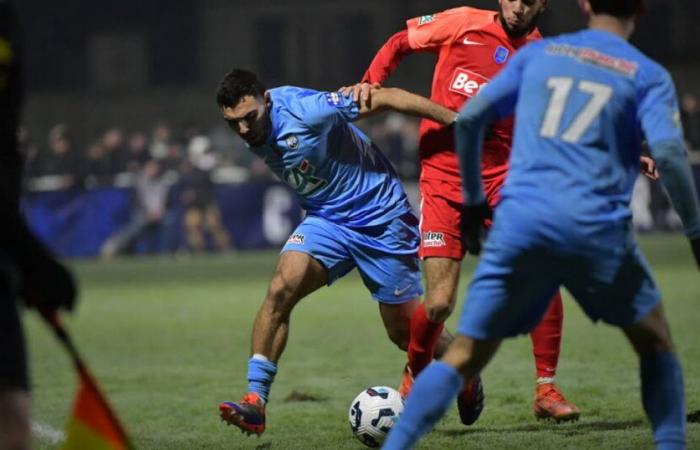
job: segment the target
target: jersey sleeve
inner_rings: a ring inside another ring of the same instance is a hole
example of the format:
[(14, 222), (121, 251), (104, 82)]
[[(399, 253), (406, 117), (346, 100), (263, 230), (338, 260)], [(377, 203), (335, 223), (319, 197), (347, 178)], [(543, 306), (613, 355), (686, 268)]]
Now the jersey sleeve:
[(426, 15), (407, 20), (408, 39), (410, 47), (415, 50), (438, 51), (442, 46), (450, 44), (462, 34), (468, 25), (468, 19), (471, 8), (465, 7), (448, 10), (430, 15)]
[(402, 59), (408, 54), (414, 51), (411, 47), (409, 43), (407, 30), (402, 30), (392, 35), (376, 54), (369, 67), (363, 76), (362, 80), (363, 82), (383, 84), (399, 64)]
[(340, 121), (351, 122), (359, 119), (359, 107), (357, 103), (353, 101), (351, 95), (345, 96), (339, 92), (314, 92), (302, 98), (300, 102), (302, 120), (309, 126), (313, 128), (321, 128), (330, 123)]
[(641, 97), (638, 109), (638, 119), (645, 136), (650, 146), (665, 141), (683, 142), (683, 134), (677, 98), (673, 82), (669, 74), (666, 70), (659, 68), (657, 72), (652, 75), (649, 82), (641, 88)]

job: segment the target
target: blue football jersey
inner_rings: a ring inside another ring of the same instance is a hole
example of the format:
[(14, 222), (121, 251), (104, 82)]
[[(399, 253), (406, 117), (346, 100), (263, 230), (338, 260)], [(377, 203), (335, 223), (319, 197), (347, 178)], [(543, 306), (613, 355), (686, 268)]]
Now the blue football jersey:
[(578, 223), (596, 223), (628, 220), (631, 216), (629, 205), (635, 180), (639, 174), (641, 143), (645, 139), (652, 145), (666, 141), (683, 142), (677, 100), (672, 80), (667, 71), (644, 55), (622, 38), (606, 32), (591, 29), (538, 41), (520, 50), (512, 59), (507, 67), (481, 92), (499, 116), (512, 113), (514, 106), (517, 117), (509, 172), (502, 194), (503, 200), (515, 198), (543, 216), (567, 214)]
[(322, 92), (296, 87), (286, 86), (268, 90), (272, 103), (270, 114), (272, 123), (272, 132), (266, 143), (250, 149), (260, 157), (280, 179), (287, 183), (296, 191), (307, 214), (319, 216), (331, 221), (351, 227), (363, 227), (383, 224), (412, 210), (399, 180), (390, 163), (368, 137), (350, 123), (358, 118), (359, 112), (358, 105), (349, 97), (345, 97), (336, 92)]

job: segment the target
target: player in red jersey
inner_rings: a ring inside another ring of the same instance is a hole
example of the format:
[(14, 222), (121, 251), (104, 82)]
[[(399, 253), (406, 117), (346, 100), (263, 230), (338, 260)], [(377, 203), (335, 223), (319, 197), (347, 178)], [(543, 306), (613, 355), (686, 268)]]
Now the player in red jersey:
[[(437, 55), (430, 99), (453, 110), (458, 110), (484, 86), (504, 65), (517, 49), (529, 42), (542, 38), (536, 27), (537, 19), (547, 6), (548, 0), (499, 0), (499, 11), (461, 7), (408, 20), (406, 29), (394, 34), (378, 52), (363, 78), (363, 83), (353, 87), (355, 97), (367, 98), (367, 84), (382, 84), (406, 55), (416, 52), (431, 52)], [(466, 251), (459, 236), (462, 218), (462, 190), (457, 158), (455, 154), (452, 129), (424, 119), (420, 127), (420, 152), (421, 234), (420, 255), (423, 259), (427, 286), (425, 300), (412, 317), (409, 360), (400, 391), (405, 394), (410, 390), (413, 378), (432, 360), (435, 344), (446, 320), (454, 308), (461, 261)], [(537, 382), (534, 411), (537, 418), (552, 418), (558, 421), (579, 419), (580, 410), (565, 399), (554, 382), (560, 349), (563, 313), (561, 296), (556, 294), (544, 319), (531, 333), (537, 372)], [(482, 174), (489, 206), (493, 208), (498, 202), (507, 170), (512, 138), (513, 117), (492, 124), (484, 145), (482, 167)], [(466, 424), (474, 423), (484, 405), (480, 379), (475, 379), (458, 399), (461, 420)]]

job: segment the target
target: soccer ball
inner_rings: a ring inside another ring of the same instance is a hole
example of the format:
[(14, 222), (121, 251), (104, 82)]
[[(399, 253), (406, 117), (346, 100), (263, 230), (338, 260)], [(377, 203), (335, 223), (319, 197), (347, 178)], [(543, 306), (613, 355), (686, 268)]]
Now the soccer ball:
[(369, 447), (380, 447), (389, 431), (398, 417), (404, 410), (404, 401), (400, 394), (393, 388), (382, 386), (376, 386), (362, 391), (351, 403), (348, 415), (350, 426), (355, 437)]

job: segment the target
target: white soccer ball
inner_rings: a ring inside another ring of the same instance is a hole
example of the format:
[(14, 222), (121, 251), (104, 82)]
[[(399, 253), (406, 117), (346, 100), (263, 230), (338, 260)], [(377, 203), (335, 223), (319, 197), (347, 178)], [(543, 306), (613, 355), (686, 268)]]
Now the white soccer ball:
[(389, 431), (404, 408), (404, 401), (399, 392), (392, 388), (383, 386), (378, 386), (363, 390), (351, 403), (348, 415), (350, 426), (355, 437), (369, 447), (377, 447), (381, 446)]

